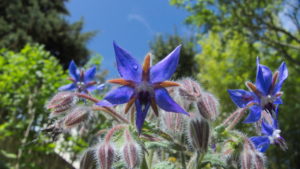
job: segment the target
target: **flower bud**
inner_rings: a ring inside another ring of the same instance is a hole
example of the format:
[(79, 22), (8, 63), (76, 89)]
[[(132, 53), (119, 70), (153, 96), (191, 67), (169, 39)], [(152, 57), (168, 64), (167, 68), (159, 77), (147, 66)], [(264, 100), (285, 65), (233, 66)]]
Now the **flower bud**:
[(254, 156), (254, 160), (253, 165), (254, 165), (254, 169), (264, 169), (265, 168), (264, 165), (264, 158), (263, 154), (257, 151), (256, 152)]
[(88, 108), (84, 106), (79, 106), (75, 108), (65, 117), (64, 122), (64, 127), (68, 129), (72, 128), (87, 120), (89, 116), (89, 108)]
[(190, 143), (194, 149), (201, 152), (205, 152), (207, 151), (210, 135), (210, 126), (208, 121), (204, 119), (194, 118), (189, 121), (188, 131), (188, 135)]
[(259, 169), (264, 169), (264, 157), (262, 153), (258, 152), (252, 142), (247, 138), (245, 138), (243, 144), (243, 149), (240, 155), (241, 164), (241, 168), (244, 169), (252, 169), (250, 168)]
[(180, 96), (184, 97), (185, 98), (190, 101), (195, 101), (201, 96), (202, 90), (198, 82), (195, 81), (190, 78), (185, 78), (178, 82), (182, 85), (181, 86), (179, 89)]
[(94, 158), (94, 149), (88, 149), (88, 150), (84, 152), (83, 156), (81, 157), (80, 164), (80, 169), (89, 169), (93, 168), (96, 164), (96, 162)]
[(111, 144), (106, 142), (105, 142), (99, 146), (97, 150), (97, 158), (101, 169), (110, 169), (112, 166), (114, 159), (115, 154), (115, 150)]
[(122, 150), (124, 160), (128, 167), (129, 168), (131, 169), (136, 167), (138, 165), (139, 161), (139, 150), (138, 150), (139, 148), (137, 144), (131, 143), (126, 143)]
[(49, 102), (47, 105), (47, 109), (51, 109), (51, 116), (55, 116), (59, 115), (64, 112), (71, 108), (74, 105), (75, 101), (75, 96), (73, 92), (69, 92), (63, 91), (65, 92), (60, 92), (55, 95)]
[(162, 123), (163, 127), (165, 127), (168, 133), (172, 134), (174, 136), (180, 136), (183, 131), (185, 127), (186, 122), (186, 118), (185, 115), (184, 115), (177, 113), (163, 111), (161, 118), (162, 118)]
[(134, 141), (130, 134), (129, 130), (125, 130), (124, 135), (126, 144), (125, 142), (125, 144), (122, 149), (123, 158), (128, 167), (128, 168), (132, 169), (139, 165), (140, 160), (140, 155), (139, 157), (140, 152), (140, 148), (138, 144)]
[(218, 108), (219, 104), (216, 98), (211, 94), (207, 92), (205, 92), (205, 94), (204, 92), (199, 100), (198, 98), (197, 105), (198, 111), (200, 112), (201, 116), (205, 118), (206, 119), (211, 120), (215, 120), (218, 115), (219, 115), (219, 111)]
[[(254, 153), (255, 149), (254, 146), (251, 142), (251, 141), (246, 138), (245, 137), (243, 145), (243, 149), (240, 155), (240, 159), (241, 167), (243, 169), (251, 169), (254, 159)], [(254, 147), (254, 152), (253, 150)]]

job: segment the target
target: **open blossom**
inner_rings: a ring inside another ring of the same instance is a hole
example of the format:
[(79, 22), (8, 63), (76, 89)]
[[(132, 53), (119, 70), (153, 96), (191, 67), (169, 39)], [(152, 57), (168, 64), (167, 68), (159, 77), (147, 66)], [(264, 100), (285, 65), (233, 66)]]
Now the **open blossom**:
[[(158, 115), (158, 110), (157, 105), (166, 111), (180, 113), (189, 115), (188, 113), (173, 100), (169, 95), (165, 87), (179, 86), (179, 84), (169, 81), (165, 81), (170, 78), (175, 71), (179, 60), (180, 46), (176, 48), (165, 58), (161, 61), (155, 65), (151, 67), (150, 62), (151, 62), (149, 53), (145, 58), (143, 66), (139, 65), (137, 61), (126, 51), (114, 43), (114, 48), (116, 56), (117, 67), (121, 78), (117, 79), (109, 80), (108, 82), (122, 85), (122, 86), (109, 92), (104, 98), (106, 100), (112, 104), (120, 104), (127, 103), (125, 110), (125, 114), (134, 103), (137, 111), (136, 116), (136, 127), (140, 133), (149, 108), (151, 106), (155, 114)], [(102, 101), (97, 104), (102, 106)]]
[(255, 136), (250, 138), (250, 139), (254, 144), (257, 150), (258, 150), (261, 152), (265, 152), (268, 148), (270, 144), (276, 144), (280, 146), (283, 150), (287, 150), (287, 146), (283, 137), (279, 136), (281, 131), (278, 127), (278, 121), (273, 119), (272, 122), (273, 120), (272, 124), (269, 124), (265, 121), (262, 122), (262, 128), (261, 130), (262, 136)]
[(273, 75), (271, 70), (266, 66), (259, 64), (259, 58), (257, 58), (257, 69), (256, 80), (255, 84), (250, 82), (246, 82), (247, 87), (251, 90), (250, 92), (241, 89), (229, 90), (228, 91), (233, 102), (239, 107), (243, 108), (250, 105), (250, 113), (244, 122), (246, 123), (250, 123), (258, 121), (261, 117), (261, 112), (264, 110), (269, 113), (275, 118), (277, 116), (276, 109), (278, 104), (282, 104), (281, 95), (282, 95), (281, 88), (283, 83), (288, 76), (288, 71), (285, 63), (283, 62), (275, 73)]
[(59, 88), (60, 91), (65, 91), (76, 90), (79, 92), (88, 93), (92, 91), (98, 89), (100, 89), (104, 86), (102, 85), (96, 86), (97, 82), (95, 81), (94, 81), (96, 73), (96, 66), (91, 67), (91, 68), (86, 71), (82, 70), (79, 70), (73, 60), (70, 64), (69, 67), (69, 72), (70, 78), (68, 79), (72, 81), (72, 83), (67, 85), (66, 85)]

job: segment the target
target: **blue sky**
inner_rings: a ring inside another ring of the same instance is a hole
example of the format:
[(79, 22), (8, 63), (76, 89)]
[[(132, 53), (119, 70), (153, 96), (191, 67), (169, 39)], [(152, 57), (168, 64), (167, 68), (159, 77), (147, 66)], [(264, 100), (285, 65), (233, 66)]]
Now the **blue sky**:
[(87, 0), (83, 1), (77, 0), (73, 0), (67, 3), (67, 7), (69, 10), (71, 16), (67, 18), (71, 22), (78, 21), (82, 16), (85, 22), (83, 31), (90, 31), (95, 30), (99, 32), (88, 44), (88, 48), (92, 51), (101, 55), (104, 57), (102, 68), (110, 70), (108, 77), (118, 77), (117, 71), (115, 67), (114, 53), (112, 43), (114, 40), (121, 46), (127, 50), (141, 62), (146, 53), (149, 52), (149, 42), (154, 39), (155, 34), (173, 34), (175, 26), (177, 31), (181, 35), (189, 33), (188, 29), (183, 23), (185, 18), (188, 14), (185, 10), (176, 8), (175, 6), (170, 6), (168, 0)]

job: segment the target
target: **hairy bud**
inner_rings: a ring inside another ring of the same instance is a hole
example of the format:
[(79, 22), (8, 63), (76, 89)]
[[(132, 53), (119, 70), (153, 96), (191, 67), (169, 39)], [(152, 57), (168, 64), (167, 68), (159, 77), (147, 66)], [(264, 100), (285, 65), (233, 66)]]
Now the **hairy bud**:
[(184, 115), (177, 113), (163, 111), (161, 118), (162, 118), (162, 125), (166, 128), (169, 133), (176, 136), (180, 136), (184, 129), (185, 128), (186, 118)]
[(88, 150), (84, 152), (83, 156), (81, 157), (80, 164), (80, 169), (89, 169), (93, 168), (96, 164), (96, 162), (94, 158), (94, 149), (88, 149)]
[(194, 118), (189, 121), (188, 131), (188, 135), (190, 143), (191, 143), (192, 147), (198, 151), (202, 152), (206, 152), (207, 151), (210, 135), (210, 126), (208, 121), (204, 119)]
[(196, 101), (197, 99), (197, 98), (201, 97), (202, 90), (198, 82), (195, 81), (190, 78), (185, 78), (178, 82), (181, 84), (181, 88), (180, 86), (179, 91), (180, 96), (184, 97), (185, 98), (190, 101)]
[(258, 152), (252, 142), (247, 138), (245, 138), (243, 144), (243, 149), (240, 155), (240, 159), (241, 167), (243, 169), (253, 169), (251, 168), (258, 169), (264, 169), (264, 157), (262, 153)]
[(72, 128), (82, 123), (88, 119), (89, 115), (89, 108), (84, 106), (79, 106), (75, 108), (65, 117), (64, 122), (64, 127), (68, 129), (71, 128)]
[(129, 169), (130, 168), (134, 168), (138, 165), (139, 161), (139, 154), (138, 145), (133, 143), (126, 143), (123, 148), (122, 151), (124, 160), (126, 163)]
[(254, 169), (264, 169), (265, 168), (264, 165), (264, 155), (261, 153), (256, 151), (255, 155), (254, 156), (254, 164), (253, 162), (254, 166)]
[(128, 130), (125, 130), (125, 140), (126, 142), (122, 149), (123, 158), (128, 167), (129, 168), (131, 169), (137, 167), (140, 161), (140, 155), (139, 157), (140, 152), (140, 148), (138, 144), (133, 140)]
[(209, 120), (215, 120), (218, 115), (219, 115), (219, 111), (218, 108), (219, 104), (216, 98), (211, 94), (207, 92), (204, 92), (201, 97), (197, 102), (197, 107), (202, 117)]
[(105, 142), (99, 146), (97, 150), (97, 158), (101, 169), (111, 169), (114, 159), (115, 154), (115, 150), (111, 144), (106, 142)]
[(68, 110), (74, 105), (76, 98), (73, 92), (67, 92), (63, 91), (65, 92), (60, 92), (55, 95), (49, 102), (47, 105), (47, 109), (51, 109), (51, 116), (55, 116), (59, 115), (64, 112)]

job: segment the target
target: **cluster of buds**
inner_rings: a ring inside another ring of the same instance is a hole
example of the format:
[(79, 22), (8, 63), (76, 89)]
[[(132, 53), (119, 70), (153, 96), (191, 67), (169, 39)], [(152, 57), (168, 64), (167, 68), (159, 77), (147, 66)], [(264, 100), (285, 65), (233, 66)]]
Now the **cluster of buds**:
[(189, 78), (185, 78), (179, 82), (181, 86), (179, 90), (179, 94), (183, 99), (195, 104), (201, 116), (206, 119), (212, 121), (214, 121), (219, 114), (219, 104), (216, 98), (210, 93), (205, 91), (200, 87), (199, 83)]
[(263, 154), (256, 150), (255, 146), (253, 144), (248, 138), (244, 138), (243, 145), (243, 149), (240, 155), (240, 160), (241, 168), (244, 169), (264, 169), (264, 158)]
[(67, 111), (71, 109), (76, 103), (78, 99), (77, 99), (76, 95), (72, 92), (66, 91), (62, 92), (60, 92), (55, 95), (48, 103), (46, 107), (46, 108), (51, 110), (51, 112), (50, 116), (53, 117), (59, 116), (63, 114)]
[(58, 93), (49, 101), (46, 108), (51, 110), (50, 117), (55, 118), (57, 119), (55, 123), (49, 126), (45, 129), (43, 131), (51, 133), (53, 140), (56, 140), (58, 135), (63, 132), (69, 130), (78, 126), (83, 126), (84, 123), (87, 122), (91, 115), (91, 107), (86, 106), (82, 105), (76, 105), (78, 98), (76, 95), (76, 93), (67, 91), (63, 91)]
[[(93, 166), (95, 166), (95, 160), (100, 169), (109, 169), (113, 168), (113, 165), (116, 160), (122, 158), (126, 166), (131, 169), (138, 167), (140, 163), (141, 155), (141, 150), (140, 146), (136, 142), (129, 131), (128, 126), (124, 125), (118, 125), (107, 131), (107, 132), (103, 140), (98, 145), (93, 148), (87, 150), (82, 157), (80, 165), (81, 165), (81, 169), (88, 169)], [(113, 139), (114, 134), (118, 131), (124, 131), (123, 137), (117, 137)], [(112, 140), (116, 140), (120, 139), (122, 143), (121, 146)]]

